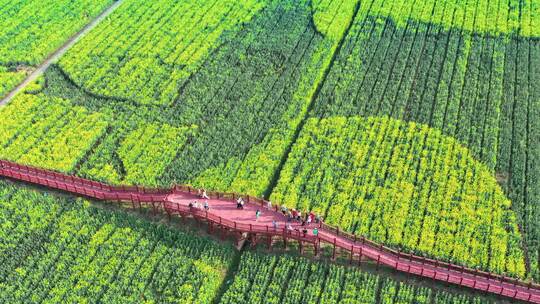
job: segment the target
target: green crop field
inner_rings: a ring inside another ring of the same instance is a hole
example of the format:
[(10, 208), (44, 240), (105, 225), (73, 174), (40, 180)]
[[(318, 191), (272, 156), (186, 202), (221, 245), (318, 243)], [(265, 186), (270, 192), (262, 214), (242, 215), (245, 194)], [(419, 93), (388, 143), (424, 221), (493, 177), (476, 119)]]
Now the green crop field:
[[(113, 184), (164, 186), (184, 184), (263, 197), (276, 203), (320, 214), (326, 223), (405, 252), (540, 283), (540, 0), (198, 0), (120, 0), (118, 6), (86, 34), (75, 34), (116, 2), (112, 0), (86, 1), (0, 0), (0, 97), (6, 95), (69, 39), (78, 41), (39, 77), (0, 107), (0, 158)], [(141, 303), (489, 303), (503, 300), (467, 290), (462, 294), (439, 283), (419, 284), (390, 275), (291, 255), (268, 254), (245, 247), (239, 253), (229, 244), (117, 210), (105, 210), (102, 205), (0, 180), (0, 302)]]
[(0, 0), (0, 98), (3, 96), (24, 79), (25, 75), (30, 71), (76, 32), (113, 2), (113, 0), (76, 0), (72, 1), (62, 0), (58, 1), (48, 0), (28, 0), (22, 1)]
[(300, 258), (287, 256), (271, 256), (250, 252), (242, 255), (238, 272), (221, 299), (221, 303), (357, 303), (457, 303), (492, 303), (492, 299), (457, 294), (391, 279), (382, 275), (376, 275), (353, 268), (319, 263)]

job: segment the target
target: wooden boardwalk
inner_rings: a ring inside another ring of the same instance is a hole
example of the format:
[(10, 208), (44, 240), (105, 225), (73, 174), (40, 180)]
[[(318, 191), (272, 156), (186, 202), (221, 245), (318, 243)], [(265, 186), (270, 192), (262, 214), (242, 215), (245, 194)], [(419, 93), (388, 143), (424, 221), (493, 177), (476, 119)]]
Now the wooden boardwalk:
[[(240, 195), (231, 193), (209, 192), (208, 209), (190, 207), (189, 202), (198, 202), (202, 205), (206, 200), (199, 198), (195, 189), (187, 186), (176, 186), (170, 189), (154, 189), (139, 187), (113, 186), (59, 173), (0, 160), (0, 176), (106, 201), (129, 202), (135, 207), (150, 206), (154, 212), (162, 211), (171, 216), (189, 216), (208, 224), (209, 231), (219, 233), (223, 236), (234, 235), (239, 239), (249, 236), (254, 243), (265, 239), (270, 247), (275, 239), (281, 239), (286, 243), (292, 240), (299, 242), (301, 251), (307, 246), (312, 246), (318, 255), (321, 244), (325, 243), (333, 247), (333, 258), (335, 258), (337, 250), (347, 253), (351, 262), (360, 262), (364, 259), (369, 259), (380, 265), (384, 265), (399, 271), (482, 291), (532, 303), (540, 303), (540, 285), (524, 282), (516, 279), (464, 267), (393, 250), (364, 238), (342, 232), (337, 228), (322, 223), (312, 224), (305, 235), (299, 222), (291, 222), (292, 230), (286, 229), (287, 219), (278, 211), (280, 207), (275, 205), (269, 210), (265, 200), (242, 195), (246, 203), (243, 209), (237, 209), (235, 201)], [(258, 220), (255, 216), (256, 210), (262, 211)], [(311, 232), (317, 227), (319, 232), (316, 236)], [(275, 220), (277, 227), (272, 224)]]

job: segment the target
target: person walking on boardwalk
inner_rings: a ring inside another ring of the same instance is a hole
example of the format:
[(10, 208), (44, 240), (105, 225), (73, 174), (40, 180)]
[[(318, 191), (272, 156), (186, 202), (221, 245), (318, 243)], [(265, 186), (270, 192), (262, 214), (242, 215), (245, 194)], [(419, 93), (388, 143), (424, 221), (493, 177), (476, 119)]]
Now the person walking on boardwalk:
[(281, 211), (283, 214), (285, 216), (288, 210), (287, 207), (283, 206), (281, 207)]
[(289, 211), (287, 211), (287, 222), (291, 222), (293, 218), (293, 217), (292, 213)]
[(278, 229), (278, 223), (274, 220), (272, 220), (272, 224), (275, 231), (276, 230)]
[(207, 200), (205, 200), (204, 207), (204, 208), (207, 212), (209, 209), (209, 205)]
[(318, 229), (319, 228), (315, 227), (312, 232), (315, 237), (319, 236), (318, 235)]
[(297, 210), (296, 209), (292, 209), (292, 215), (293, 219), (296, 219), (298, 214)]
[(290, 233), (293, 231), (293, 228), (291, 224), (289, 222), (286, 227), (287, 228), (287, 232)]
[(314, 222), (315, 218), (315, 214), (311, 211), (309, 212), (310, 222)]
[(267, 204), (267, 209), (272, 210), (272, 205), (271, 201), (268, 201)]
[(256, 216), (256, 220), (257, 222), (259, 218), (261, 213), (259, 209), (257, 209), (255, 214)]
[(206, 190), (202, 189), (202, 191), (201, 198), (204, 199), (209, 199), (208, 194), (207, 196)]
[(310, 223), (311, 225), (312, 217), (310, 216), (308, 216), (306, 222), (306, 224), (309, 228)]
[(242, 198), (240, 196), (237, 200), (237, 209), (243, 209), (244, 202)]
[(299, 221), (301, 221), (301, 211), (297, 211), (297, 215), (296, 219)]

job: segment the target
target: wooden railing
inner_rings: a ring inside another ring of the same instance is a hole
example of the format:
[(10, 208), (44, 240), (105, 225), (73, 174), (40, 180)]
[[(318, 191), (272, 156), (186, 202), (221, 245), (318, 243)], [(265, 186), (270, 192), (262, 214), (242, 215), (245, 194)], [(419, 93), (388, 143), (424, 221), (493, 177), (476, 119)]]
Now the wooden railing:
[[(348, 233), (322, 222), (318, 223), (320, 232), (315, 236), (296, 231), (287, 230), (285, 226), (279, 229), (266, 225), (244, 223), (221, 217), (219, 214), (179, 204), (168, 200), (169, 195), (177, 193), (186, 193), (197, 194), (198, 190), (190, 186), (179, 185), (166, 189), (161, 189), (132, 186), (114, 186), (82, 178), (2, 160), (0, 160), (0, 175), (6, 177), (101, 200), (150, 204), (154, 209), (161, 208), (170, 215), (178, 213), (190, 215), (194, 217), (231, 230), (248, 233), (280, 236), (314, 244), (318, 246), (322, 242), (332, 245), (335, 253), (335, 247), (349, 252), (351, 263), (356, 255), (360, 261), (363, 256), (375, 261), (377, 265), (382, 264), (400, 271), (472, 288), (512, 298), (540, 304), (540, 285), (530, 282), (525, 282), (518, 279), (469, 268), (463, 266), (406, 253), (386, 247), (363, 237)], [(207, 192), (210, 197), (235, 204), (236, 198), (241, 197), (250, 204), (256, 204), (267, 209), (268, 201), (250, 196), (235, 193)], [(271, 206), (273, 212), (278, 212), (281, 207), (275, 204)]]

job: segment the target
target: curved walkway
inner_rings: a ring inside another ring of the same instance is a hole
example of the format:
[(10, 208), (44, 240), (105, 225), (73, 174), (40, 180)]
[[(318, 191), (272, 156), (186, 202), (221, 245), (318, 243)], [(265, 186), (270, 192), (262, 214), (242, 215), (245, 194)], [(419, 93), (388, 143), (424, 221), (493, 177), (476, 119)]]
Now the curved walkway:
[[(189, 207), (189, 203), (196, 201), (202, 204), (204, 200), (199, 199), (193, 188), (186, 186), (177, 186), (171, 189), (153, 189), (137, 187), (113, 186), (80, 178), (0, 160), (0, 176), (6, 177), (90, 197), (101, 200), (125, 202), (131, 202), (135, 207), (144, 204), (151, 205), (155, 211), (162, 209), (170, 216), (177, 214), (192, 216), (200, 220), (204, 220), (212, 227), (216, 226), (234, 232), (262, 235), (271, 240), (273, 236), (297, 240), (301, 243), (308, 242), (314, 245), (317, 250), (322, 242), (334, 246), (334, 255), (337, 248), (348, 253), (352, 262), (355, 258), (359, 261), (363, 258), (369, 258), (378, 264), (385, 265), (396, 270), (429, 278), (532, 303), (540, 303), (540, 285), (524, 282), (519, 280), (442, 262), (396, 251), (363, 238), (341, 232), (338, 228), (334, 228), (323, 223), (317, 224), (320, 232), (316, 237), (310, 232), (303, 234), (296, 223), (292, 232), (285, 229), (286, 219), (278, 210), (278, 205), (268, 210), (266, 201), (248, 196), (242, 196), (247, 202), (244, 209), (237, 209), (235, 201), (238, 194), (209, 192), (209, 210)], [(261, 216), (257, 221), (254, 214), (257, 209), (261, 210)], [(272, 221), (277, 221), (277, 228), (273, 227)]]

